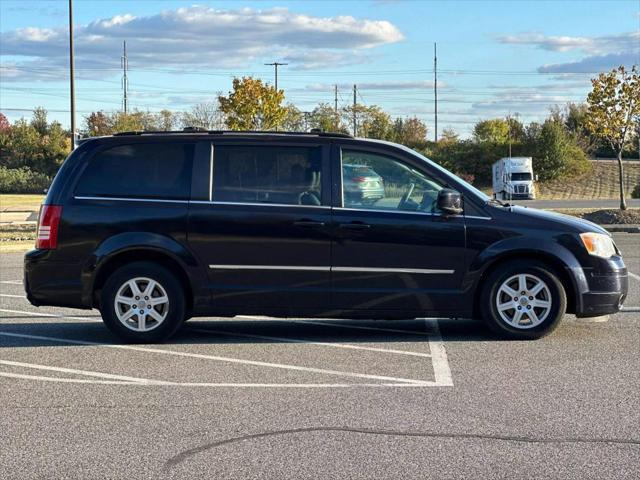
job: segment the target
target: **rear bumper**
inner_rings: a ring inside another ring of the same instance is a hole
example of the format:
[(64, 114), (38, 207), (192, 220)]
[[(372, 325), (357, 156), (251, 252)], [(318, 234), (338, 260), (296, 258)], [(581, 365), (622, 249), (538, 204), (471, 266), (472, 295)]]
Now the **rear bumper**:
[(65, 262), (57, 262), (51, 258), (55, 251), (35, 249), (26, 253), (24, 259), (24, 286), (27, 299), (33, 306), (56, 306), (78, 308), (91, 308), (90, 303), (83, 302), (83, 291), (81, 282), (80, 268), (76, 265), (70, 265)]
[(628, 275), (627, 270), (620, 257), (616, 257), (606, 261), (606, 268), (592, 269), (585, 269), (585, 276), (589, 286), (589, 290), (580, 294), (576, 306), (576, 317), (581, 318), (612, 314), (618, 312), (626, 299), (628, 291)]

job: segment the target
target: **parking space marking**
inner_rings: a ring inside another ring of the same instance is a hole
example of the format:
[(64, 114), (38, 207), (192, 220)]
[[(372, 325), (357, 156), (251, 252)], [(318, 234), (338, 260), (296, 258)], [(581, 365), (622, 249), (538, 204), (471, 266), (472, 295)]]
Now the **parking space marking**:
[(640, 281), (640, 275), (638, 275), (629, 271), (628, 270), (628, 275), (633, 278)]
[[(296, 323), (308, 323), (322, 326), (399, 333), (425, 336), (430, 350), (429, 354), (419, 352), (356, 346), (323, 342), (311, 342), (324, 346), (336, 346), (377, 351), (381, 353), (391, 353), (431, 358), (435, 381), (410, 379), (299, 366), (249, 360), (137, 346), (111, 344), (62, 338), (4, 332), (0, 332), (2, 336), (34, 339), (73, 344), (89, 345), (195, 358), (199, 358), (234, 363), (341, 376), (379, 380), (383, 383), (330, 383), (286, 384), (272, 383), (266, 384), (256, 383), (162, 382), (163, 385), (226, 387), (289, 388), (315, 388), (368, 387), (381, 386), (391, 387), (406, 386), (431, 387), (454, 386), (446, 352), (436, 319), (424, 319), (426, 331), (408, 330), (342, 324), (331, 322), (291, 320)], [(13, 313), (101, 323), (99, 318), (81, 317), (7, 309), (0, 309), (0, 312)], [(311, 343), (304, 340), (280, 337), (257, 336), (268, 339), (279, 340), (295, 343)], [(216, 332), (227, 335), (256, 336), (251, 334), (224, 332), (205, 329), (196, 329), (208, 333)], [(148, 380), (144, 385), (159, 384), (157, 380)], [(89, 379), (79, 383), (92, 383)]]
[(263, 335), (224, 331), (201, 328), (189, 328), (190, 331), (212, 334), (219, 334), (229, 336), (263, 339), (289, 343), (294, 343), (321, 346), (328, 347), (369, 351), (393, 354), (414, 356), (423, 357), (431, 357), (431, 354), (401, 350), (367, 347), (339, 343), (321, 342), (292, 338), (267, 336)]
[(7, 372), (0, 372), (0, 377), (14, 378), (28, 380), (34, 380), (48, 382), (71, 383), (96, 384), (117, 385), (143, 385), (143, 384), (136, 382), (111, 381), (107, 380), (79, 379), (69, 378), (49, 377), (45, 376), (20, 374)]
[(0, 336), (6, 336), (20, 338), (26, 338), (56, 342), (83, 345), (88, 345), (145, 352), (179, 356), (226, 362), (231, 363), (266, 367), (331, 375), (358, 378), (364, 378), (372, 380), (384, 380), (388, 382), (401, 383), (424, 384), (424, 380), (409, 379), (403, 378), (360, 373), (346, 372), (334, 370), (283, 364), (242, 359), (169, 350), (160, 349), (130, 345), (110, 344), (88, 341), (36, 335), (20, 334), (0, 331)]
[(105, 379), (148, 384), (149, 383), (161, 384), (165, 382), (141, 378), (117, 375), (107, 373), (83, 370), (73, 369), (61, 367), (57, 367), (35, 364), (4, 360), (0, 360), (0, 364), (17, 367), (66, 373), (100, 378)]
[(64, 315), (45, 313), (16, 310), (6, 309), (0, 309), (0, 312), (10, 313), (23, 314), (38, 317), (44, 317), (65, 319), (80, 320), (92, 322), (101, 322), (101, 320), (97, 318), (85, 317)]
[(26, 296), (22, 295), (4, 294), (0, 294), (0, 297), (18, 298), (26, 299)]
[(3, 280), (5, 281), (0, 281), (0, 284), (6, 284), (21, 285), (23, 284), (21, 280)]
[[(432, 361), (435, 383), (441, 386), (453, 386), (453, 381), (446, 351), (439, 329), (437, 321), (432, 321), (434, 333), (429, 335), (429, 345), (432, 356)], [(429, 319), (425, 319), (425, 325), (428, 330), (431, 327)]]

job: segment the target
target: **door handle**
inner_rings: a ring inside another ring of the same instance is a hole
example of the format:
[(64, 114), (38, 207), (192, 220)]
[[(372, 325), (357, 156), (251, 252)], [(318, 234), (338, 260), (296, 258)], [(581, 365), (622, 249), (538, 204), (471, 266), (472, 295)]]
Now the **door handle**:
[(362, 230), (367, 229), (371, 227), (371, 225), (360, 222), (350, 222), (352, 223), (347, 223), (339, 224), (339, 227), (344, 229), (355, 230)]
[(310, 228), (316, 228), (325, 226), (325, 222), (306, 220), (299, 220), (292, 223), (296, 226)]

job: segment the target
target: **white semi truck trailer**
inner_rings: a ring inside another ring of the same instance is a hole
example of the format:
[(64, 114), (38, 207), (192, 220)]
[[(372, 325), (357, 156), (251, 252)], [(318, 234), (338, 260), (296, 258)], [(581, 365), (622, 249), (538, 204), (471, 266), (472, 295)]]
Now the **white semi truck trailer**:
[(500, 159), (494, 163), (492, 167), (493, 191), (494, 197), (500, 200), (523, 199), (535, 199), (535, 195), (534, 178), (531, 157), (506, 157)]

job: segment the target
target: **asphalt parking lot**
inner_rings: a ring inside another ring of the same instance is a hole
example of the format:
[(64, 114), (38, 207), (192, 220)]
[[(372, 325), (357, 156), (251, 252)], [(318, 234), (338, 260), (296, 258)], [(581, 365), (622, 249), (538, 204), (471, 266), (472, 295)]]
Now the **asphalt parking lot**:
[(122, 345), (101, 324), (98, 312), (32, 307), (23, 296), (21, 254), (3, 254), (0, 260), (0, 473), (1, 478), (423, 478), (640, 478), (640, 234), (614, 234), (632, 276), (625, 310), (603, 322), (583, 321), (568, 315), (554, 334), (536, 342), (497, 341), (479, 322), (464, 320), (414, 320), (387, 322), (248, 318), (191, 320), (176, 338), (163, 345)]

